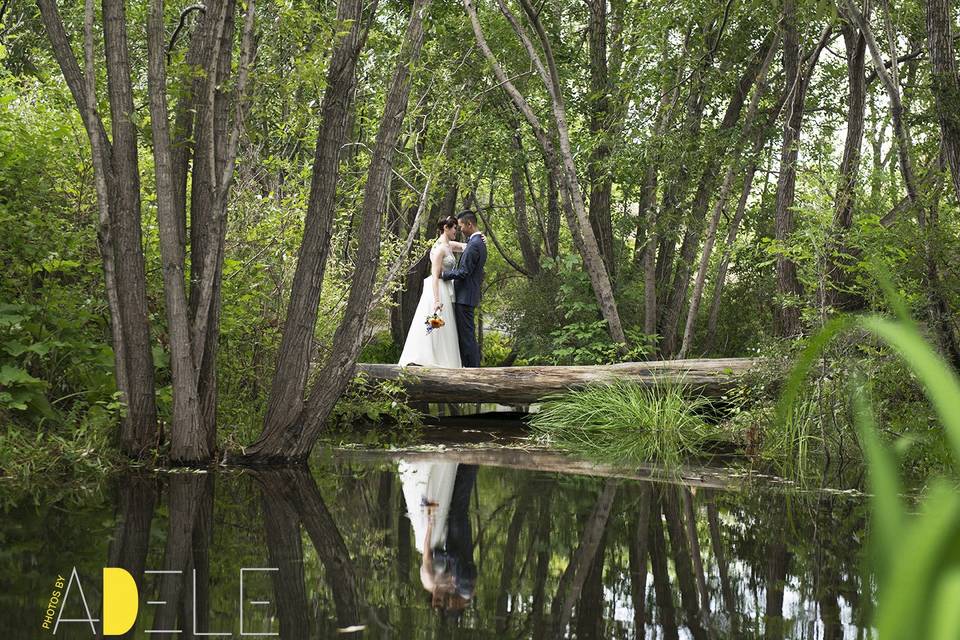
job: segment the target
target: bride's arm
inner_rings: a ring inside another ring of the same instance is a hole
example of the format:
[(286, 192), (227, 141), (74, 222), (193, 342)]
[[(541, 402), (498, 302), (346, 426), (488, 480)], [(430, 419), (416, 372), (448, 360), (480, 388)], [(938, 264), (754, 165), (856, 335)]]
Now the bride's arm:
[[(449, 241), (449, 246), (453, 252), (463, 252), (468, 244), (464, 243), (455, 241)], [(481, 240), (485, 243), (486, 242), (484, 233), (480, 233)]]
[(442, 270), (443, 252), (438, 250), (432, 258), (431, 265), (431, 271), (432, 277), (431, 281), (433, 292), (434, 303), (433, 304), (435, 311), (440, 305), (440, 295), (439, 286)]

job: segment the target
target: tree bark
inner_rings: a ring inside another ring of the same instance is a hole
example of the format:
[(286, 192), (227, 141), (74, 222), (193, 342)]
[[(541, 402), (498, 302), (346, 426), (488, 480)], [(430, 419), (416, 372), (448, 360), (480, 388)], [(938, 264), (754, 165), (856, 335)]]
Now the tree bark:
[(929, 54), (932, 73), (932, 87), (935, 98), (936, 110), (940, 125), (943, 152), (951, 172), (955, 199), (960, 203), (960, 82), (958, 78), (956, 57), (953, 40), (953, 23), (956, 13), (951, 0), (928, 0), (924, 3), (926, 10), (927, 47)]
[(524, 269), (530, 277), (536, 276), (540, 269), (537, 246), (531, 238), (527, 213), (524, 171), (525, 158), (518, 124), (517, 122), (511, 140), (514, 153), (511, 169), (511, 185), (513, 192), (515, 219), (518, 241), (523, 259)]
[(312, 349), (320, 295), (331, 243), (341, 151), (349, 136), (347, 127), (352, 99), (357, 82), (356, 66), (366, 35), (361, 19), (363, 8), (363, 0), (342, 0), (338, 5), (337, 24), (349, 24), (348, 31), (335, 47), (332, 54), (323, 101), (302, 242), (300, 249), (264, 423), (264, 432), (285, 428), (298, 418), (304, 407), (304, 394)]
[(736, 126), (751, 89), (768, 58), (767, 53), (774, 48), (776, 41), (772, 34), (768, 34), (759, 49), (751, 59), (739, 80), (715, 135), (722, 149), (709, 149), (706, 163), (701, 173), (694, 199), (684, 225), (685, 230), (662, 324), (661, 353), (672, 356), (677, 350), (676, 340), (678, 326), (687, 297), (690, 275), (703, 232), (710, 201), (716, 185), (716, 180), (725, 157), (726, 139)]
[(589, 201), (589, 218), (606, 270), (612, 277), (615, 272), (615, 262), (611, 216), (612, 174), (609, 164), (611, 159), (611, 142), (610, 138), (611, 118), (610, 94), (613, 88), (610, 80), (607, 57), (607, 0), (588, 0), (589, 18), (588, 24), (590, 61), (590, 110), (589, 129), (594, 142), (588, 163)]
[[(222, 248), (226, 233), (225, 193), (222, 202), (217, 192), (227, 154), (230, 97), (224, 93), (231, 69), (236, 9), (234, 0), (222, 0), (211, 3), (209, 19), (210, 28), (203, 31), (211, 41), (204, 46), (202, 66), (204, 77), (195, 83), (200, 101), (196, 109), (196, 124), (191, 127), (197, 138), (191, 176), (190, 221), (190, 287), (188, 304), (191, 332), (193, 362), (197, 369), (197, 388), (200, 422), (206, 445), (212, 452), (215, 445), (216, 413), (216, 355), (219, 337), (220, 283), (222, 268)], [(201, 314), (206, 315), (206, 326), (202, 340), (196, 332)], [(201, 307), (204, 295), (211, 295), (211, 300), (205, 312)], [(178, 147), (182, 148), (182, 143), (175, 146), (173, 153), (177, 160)], [(174, 164), (174, 172), (181, 169)]]
[(140, 203), (136, 132), (132, 120), (133, 106), (123, 1), (103, 0), (104, 42), (113, 141), (108, 143), (105, 130), (95, 109), (91, 111), (90, 104), (96, 104), (89, 81), (79, 69), (54, 0), (37, 0), (47, 35), (58, 63), (83, 119), (88, 136), (97, 138), (108, 202), (97, 206), (109, 212), (109, 230), (114, 252), (113, 259), (121, 340), (118, 350), (125, 364), (118, 372), (118, 387), (126, 377), (125, 399), (128, 413), (121, 426), (120, 443), (123, 451), (133, 457), (143, 457), (156, 442), (157, 428), (153, 362), (150, 339), (146, 295), (145, 264), (141, 241)]
[[(774, 225), (775, 241), (782, 246), (789, 242), (794, 229), (794, 206), (799, 140), (805, 107), (804, 102), (814, 67), (829, 34), (829, 26), (824, 32), (807, 65), (802, 61), (795, 0), (785, 0), (783, 12), (783, 63), (788, 90), (788, 110), (784, 121)], [(796, 264), (782, 249), (776, 256), (777, 293), (782, 299), (774, 308), (774, 333), (782, 338), (794, 336), (801, 332), (800, 315), (800, 299), (804, 290), (798, 278)]]
[(865, 122), (866, 92), (865, 60), (866, 40), (849, 18), (845, 20), (841, 24), (847, 59), (848, 95), (846, 135), (838, 185), (834, 202), (833, 237), (828, 244), (825, 269), (824, 304), (846, 310), (852, 310), (863, 307), (863, 299), (850, 294), (846, 271), (855, 259), (849, 258), (850, 250), (845, 238), (852, 226)]
[(196, 373), (193, 362), (184, 275), (184, 256), (181, 250), (176, 212), (166, 93), (166, 71), (164, 47), (164, 0), (152, 0), (149, 8), (147, 33), (148, 47), (148, 86), (156, 183), (157, 212), (169, 340), (173, 407), (171, 433), (171, 458), (174, 462), (201, 463), (209, 459), (211, 452), (200, 426)]
[(435, 367), (404, 367), (386, 364), (361, 364), (358, 368), (371, 381), (395, 381), (403, 386), (409, 400), (440, 402), (459, 397), (469, 397), (474, 401), (526, 404), (550, 395), (590, 385), (607, 383), (616, 380), (627, 380), (640, 384), (652, 386), (670, 380), (684, 384), (691, 395), (704, 394), (717, 397), (737, 384), (738, 377), (748, 370), (755, 362), (747, 357), (730, 359), (654, 361), (595, 366), (548, 366), (486, 367), (473, 369), (451, 376), (451, 369)]
[(326, 419), (340, 395), (352, 379), (371, 303), (380, 246), (381, 213), (386, 204), (393, 159), (409, 96), (411, 71), (417, 60), (424, 40), (424, 18), (431, 0), (415, 0), (407, 27), (402, 50), (387, 93), (384, 112), (369, 166), (364, 192), (353, 281), (343, 318), (335, 333), (332, 352), (320, 372), (308, 399), (299, 415), (290, 420), (267, 420), (260, 438), (244, 452), (249, 461), (289, 460), (302, 461), (308, 457)]

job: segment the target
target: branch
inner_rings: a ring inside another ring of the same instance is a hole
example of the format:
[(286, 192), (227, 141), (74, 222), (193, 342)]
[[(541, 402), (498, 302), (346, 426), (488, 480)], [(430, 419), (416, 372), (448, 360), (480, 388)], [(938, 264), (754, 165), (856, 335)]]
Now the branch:
[(186, 19), (190, 12), (197, 11), (206, 12), (206, 6), (201, 4), (197, 4), (186, 7), (181, 13), (178, 25), (172, 35), (166, 50), (166, 60), (168, 65), (170, 64), (172, 51), (175, 46), (180, 33), (185, 25)]
[(509, 256), (498, 240), (493, 228), (482, 213), (482, 209), (478, 207), (476, 211), (487, 229), (494, 244), (504, 259), (510, 266), (523, 275), (529, 278), (530, 274), (529, 272), (518, 264), (511, 258)]
[[(370, 309), (371, 312), (386, 295), (390, 285), (397, 276), (405, 258), (410, 252), (425, 213), (429, 192), (435, 176), (442, 170), (439, 166), (435, 171), (428, 176), (421, 195), (416, 214), (408, 232), (403, 249), (391, 265), (380, 286), (376, 293), (372, 298)], [(462, 105), (458, 105), (455, 111), (449, 128), (438, 153), (438, 157), (443, 157), (450, 139), (457, 126), (460, 112)]]

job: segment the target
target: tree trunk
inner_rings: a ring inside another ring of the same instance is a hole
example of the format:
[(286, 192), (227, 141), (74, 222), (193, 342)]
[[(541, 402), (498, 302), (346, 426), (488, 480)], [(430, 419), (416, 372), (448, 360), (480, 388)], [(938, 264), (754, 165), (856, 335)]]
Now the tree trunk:
[(179, 240), (169, 129), (166, 93), (166, 71), (164, 47), (164, 0), (152, 0), (149, 9), (147, 34), (148, 44), (148, 85), (156, 184), (157, 212), (170, 351), (173, 409), (171, 431), (171, 457), (174, 462), (201, 463), (208, 460), (211, 452), (200, 426), (196, 373), (193, 362), (184, 275), (184, 257)]
[(348, 139), (349, 132), (347, 128), (352, 97), (356, 83), (356, 66), (366, 35), (362, 27), (363, 0), (342, 0), (338, 5), (337, 20), (339, 24), (349, 24), (349, 29), (333, 50), (321, 112), (321, 123), (317, 139), (310, 190), (301, 245), (264, 423), (264, 433), (284, 428), (295, 421), (303, 409), (307, 375), (311, 356), (320, 295), (331, 242), (341, 150)]
[(925, 0), (927, 43), (932, 73), (932, 86), (941, 132), (942, 148), (951, 172), (955, 198), (960, 202), (960, 83), (958, 79), (956, 57), (953, 44), (953, 23), (956, 13), (951, 0)]
[(756, 73), (756, 87), (745, 117), (741, 135), (734, 147), (734, 152), (722, 183), (721, 190), (714, 207), (707, 231), (687, 315), (681, 347), (676, 356), (681, 359), (686, 358), (692, 346), (693, 333), (698, 314), (708, 268), (716, 237), (717, 228), (731, 191), (736, 170), (740, 167), (744, 143), (752, 138), (760, 99), (767, 90), (766, 77), (776, 51), (777, 37), (769, 43), (764, 59)]
[(889, 72), (885, 68), (881, 51), (864, 17), (851, 0), (846, 0), (848, 11), (860, 29), (865, 39), (877, 72), (887, 91), (891, 107), (891, 113), (896, 140), (900, 172), (910, 201), (915, 209), (924, 249), (924, 263), (926, 268), (928, 311), (941, 348), (956, 368), (960, 369), (960, 346), (954, 333), (951, 307), (944, 294), (933, 245), (933, 228), (936, 222), (934, 216), (928, 217), (918, 191), (918, 184), (911, 160), (912, 146), (911, 134), (903, 119), (904, 108), (901, 100), (894, 30), (888, 2), (883, 2), (888, 51), (892, 63)]
[[(197, 84), (200, 101), (197, 106), (196, 123), (192, 128), (197, 138), (191, 176), (190, 236), (191, 266), (188, 304), (192, 330), (195, 331), (201, 314), (206, 314), (204, 338), (192, 334), (195, 365), (198, 349), (202, 350), (197, 373), (197, 388), (201, 429), (208, 448), (212, 451), (215, 446), (216, 414), (216, 356), (219, 338), (220, 287), (226, 231), (226, 196), (218, 194), (219, 184), (228, 156), (229, 97), (225, 92), (231, 70), (236, 9), (234, 0), (223, 0), (212, 4), (211, 26), (207, 34), (211, 42), (204, 47), (203, 68), (207, 78)], [(211, 299), (206, 309), (202, 309), (205, 290), (209, 286)]]
[(157, 424), (154, 381), (154, 369), (149, 330), (144, 256), (142, 246), (140, 189), (136, 128), (133, 121), (134, 109), (127, 41), (124, 0), (103, 0), (104, 44), (113, 137), (111, 163), (113, 182), (110, 186), (111, 229), (114, 241), (118, 294), (126, 357), (126, 371), (129, 387), (127, 395), (127, 418), (121, 431), (121, 447), (130, 455), (142, 458), (155, 443)]
[(415, 0), (399, 57), (386, 97), (384, 113), (367, 173), (358, 238), (358, 248), (352, 285), (343, 318), (335, 333), (332, 352), (320, 372), (309, 398), (299, 415), (290, 420), (267, 420), (260, 438), (244, 452), (248, 461), (290, 460), (306, 460), (330, 411), (353, 376), (371, 303), (380, 246), (381, 213), (386, 204), (393, 159), (409, 96), (411, 71), (417, 61), (424, 39), (424, 18), (431, 0)]
[(611, 143), (610, 136), (611, 120), (610, 95), (612, 88), (608, 72), (607, 49), (607, 0), (588, 0), (590, 18), (588, 23), (590, 60), (590, 109), (589, 130), (594, 142), (588, 163), (588, 181), (590, 186), (589, 203), (589, 218), (606, 270), (613, 277), (615, 270), (615, 262), (611, 215), (612, 175), (610, 164), (611, 158)]
[[(708, 318), (707, 333), (704, 345), (704, 352), (709, 353), (713, 350), (719, 316), (719, 311), (728, 268), (739, 229), (746, 212), (746, 207), (751, 191), (764, 141), (760, 139), (754, 149), (755, 153), (744, 173), (742, 189), (736, 212), (729, 224), (724, 250), (718, 266), (710, 310)], [(768, 183), (773, 154), (770, 153), (764, 184)], [(776, 119), (776, 113), (771, 118), (771, 125)]]
[(555, 173), (562, 189), (564, 204), (574, 241), (583, 259), (601, 314), (608, 324), (608, 330), (614, 342), (624, 344), (626, 341), (608, 273), (603, 265), (596, 239), (589, 222), (573, 159), (562, 96), (550, 45), (535, 11), (525, 0), (521, 3), (536, 30), (550, 70), (549, 76), (533, 44), (516, 18), (502, 0), (498, 0), (498, 5), (522, 43), (550, 95), (553, 120), (559, 139), (559, 152), (530, 106), (512, 83), (488, 46), (471, 0), (464, 0), (464, 6), (472, 25), (478, 46), (493, 68), (497, 80), (529, 123), (547, 161), (548, 169)]
[(536, 276), (540, 269), (537, 246), (531, 238), (526, 207), (526, 195), (524, 173), (525, 158), (518, 124), (517, 122), (511, 140), (514, 153), (511, 169), (511, 184), (513, 192), (515, 219), (518, 241), (523, 259), (524, 269), (530, 277)]
[(862, 308), (864, 301), (851, 295), (846, 271), (855, 261), (845, 239), (852, 225), (865, 122), (866, 88), (865, 63), (866, 42), (863, 36), (848, 18), (841, 23), (847, 59), (848, 95), (846, 136), (838, 186), (834, 202), (833, 237), (828, 244), (825, 269), (824, 304), (846, 310)]
[[(774, 225), (775, 239), (780, 246), (788, 243), (794, 230), (793, 209), (794, 204), (800, 132), (804, 114), (804, 103), (813, 68), (825, 42), (826, 36), (821, 37), (821, 45), (816, 48), (808, 65), (804, 68), (799, 40), (796, 0), (785, 0), (783, 12), (783, 42), (784, 72), (789, 89), (787, 102), (788, 108), (784, 121)], [(795, 336), (801, 331), (800, 318), (800, 305), (803, 289), (797, 275), (796, 264), (786, 253), (781, 251), (776, 256), (777, 293), (783, 299), (774, 308), (774, 333), (781, 337)]]
[(692, 268), (704, 229), (707, 212), (719, 172), (726, 154), (724, 142), (736, 126), (751, 89), (768, 59), (767, 53), (774, 48), (776, 41), (770, 33), (746, 67), (738, 83), (715, 135), (722, 149), (708, 149), (708, 158), (702, 171), (695, 196), (684, 225), (685, 231), (662, 325), (661, 353), (672, 356), (677, 350), (676, 339), (679, 322), (686, 302)]

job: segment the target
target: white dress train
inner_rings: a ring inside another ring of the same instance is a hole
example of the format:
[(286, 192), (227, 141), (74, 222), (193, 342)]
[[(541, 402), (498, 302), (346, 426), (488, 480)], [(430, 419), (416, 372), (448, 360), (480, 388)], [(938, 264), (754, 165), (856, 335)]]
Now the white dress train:
[[(425, 321), (434, 311), (433, 296), (432, 275), (428, 275), (424, 280), (422, 293), (412, 320), (398, 364), (402, 366), (414, 364), (422, 366), (450, 368), (462, 368), (459, 350), (456, 321), (454, 314), (454, 286), (452, 281), (441, 280), (439, 284), (440, 301), (443, 307), (439, 314), (445, 322), (445, 326), (432, 330), (428, 335)], [(442, 263), (443, 271), (455, 268), (456, 262), (451, 250), (447, 249)], [(431, 264), (436, 252), (445, 250), (441, 243), (436, 243), (430, 252)]]

